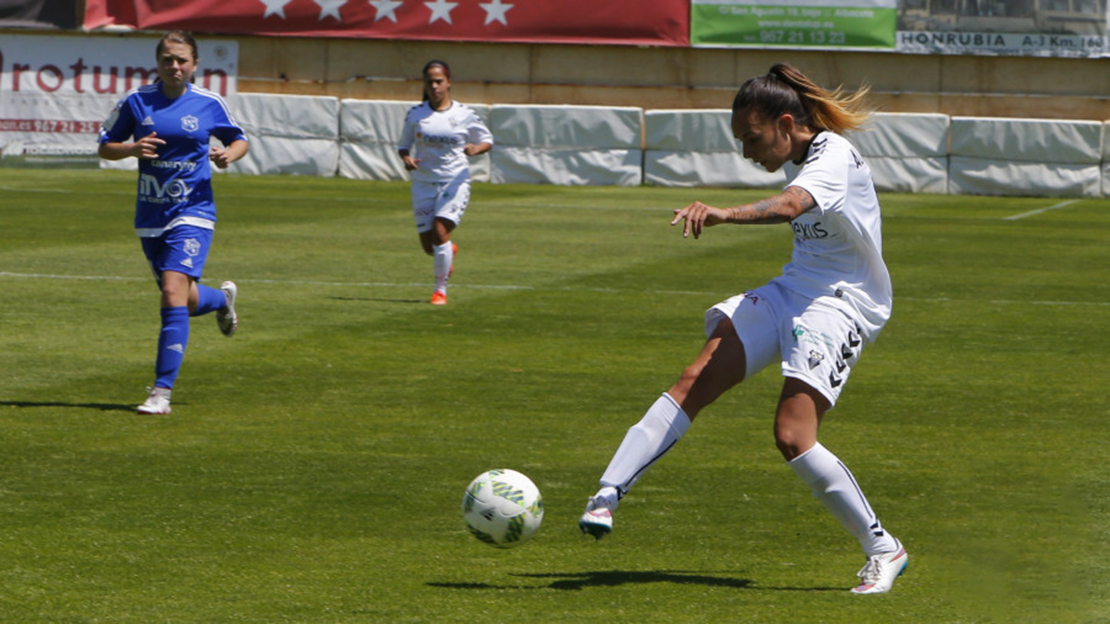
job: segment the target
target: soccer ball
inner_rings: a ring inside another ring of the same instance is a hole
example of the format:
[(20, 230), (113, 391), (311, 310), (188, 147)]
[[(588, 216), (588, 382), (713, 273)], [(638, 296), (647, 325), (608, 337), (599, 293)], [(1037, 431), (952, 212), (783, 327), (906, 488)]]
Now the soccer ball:
[(474, 479), (467, 488), (462, 501), (462, 512), (469, 531), (480, 541), (499, 548), (512, 548), (530, 539), (540, 527), (544, 513), (542, 497), (538, 489), (529, 478), (517, 471), (505, 469), (495, 469), (483, 473)]

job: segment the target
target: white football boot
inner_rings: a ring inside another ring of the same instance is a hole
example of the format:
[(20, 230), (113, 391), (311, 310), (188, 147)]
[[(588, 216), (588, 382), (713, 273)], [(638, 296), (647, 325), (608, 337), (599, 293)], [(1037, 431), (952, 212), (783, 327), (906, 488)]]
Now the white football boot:
[(901, 542), (896, 539), (897, 549), (887, 553), (882, 553), (869, 557), (867, 562), (858, 574), (860, 581), (859, 585), (851, 590), (854, 594), (872, 594), (885, 593), (890, 591), (895, 581), (904, 571), (908, 564), (909, 557)]
[(230, 337), (236, 333), (238, 322), (237, 315), (234, 308), (237, 295), (237, 287), (235, 283), (231, 281), (226, 281), (221, 284), (220, 290), (224, 292), (227, 302), (227, 306), (217, 311), (216, 316), (216, 321), (221, 332), (226, 336)]
[(588, 501), (585, 512), (581, 517), (578, 524), (581, 532), (592, 536), (598, 540), (612, 532), (613, 524), (612, 512), (616, 509), (619, 502), (619, 496), (617, 490), (611, 487), (606, 487), (599, 491), (597, 495), (591, 497)]
[(137, 412), (141, 414), (156, 415), (165, 415), (171, 413), (170, 400), (171, 390), (164, 388), (154, 388), (149, 390), (149, 394), (147, 400), (142, 404), (137, 407)]

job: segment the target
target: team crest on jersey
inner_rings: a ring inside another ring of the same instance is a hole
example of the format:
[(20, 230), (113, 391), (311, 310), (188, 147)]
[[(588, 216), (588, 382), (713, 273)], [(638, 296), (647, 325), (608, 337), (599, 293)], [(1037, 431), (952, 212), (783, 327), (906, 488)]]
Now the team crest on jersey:
[(810, 369), (817, 368), (815, 367), (819, 366), (824, 359), (824, 355), (812, 349), (809, 353), (808, 361)]
[(191, 132), (196, 132), (199, 128), (199, 121), (197, 117), (190, 115), (188, 115), (181, 118), (182, 128), (186, 131)]

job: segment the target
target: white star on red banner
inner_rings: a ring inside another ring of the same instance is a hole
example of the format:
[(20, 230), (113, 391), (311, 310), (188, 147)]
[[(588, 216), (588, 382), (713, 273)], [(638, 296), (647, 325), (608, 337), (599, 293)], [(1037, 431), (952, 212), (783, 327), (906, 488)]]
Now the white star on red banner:
[(369, 0), (369, 4), (375, 9), (375, 15), (374, 22), (387, 18), (397, 24), (396, 9), (402, 6), (403, 2), (398, 0)]
[(339, 9), (346, 4), (347, 0), (314, 0), (315, 4), (320, 7), (321, 11), (319, 19), (321, 22), (328, 17), (333, 17), (338, 21), (342, 22), (342, 19), (339, 13)]
[(495, 21), (501, 22), (504, 25), (508, 26), (506, 15), (507, 11), (513, 8), (513, 4), (502, 4), (500, 0), (492, 0), (492, 2), (484, 3), (479, 3), (479, 5), (486, 13), (485, 25), (488, 25)]
[(264, 12), (263, 19), (264, 19), (274, 14), (284, 20), (286, 17), (284, 13), (284, 7), (289, 4), (292, 0), (259, 0), (264, 4), (266, 8)]
[[(270, 37), (295, 36), (314, 38), (359, 38), (400, 41), (423, 40), (451, 42), (532, 42), (537, 43), (668, 46), (690, 47), (691, 1), (706, 4), (736, 3), (740, 0), (206, 0), (82, 0), (78, 4), (87, 4), (85, 23), (90, 29), (110, 24), (152, 33), (171, 23), (182, 30)], [(845, 0), (846, 4), (872, 4), (893, 5), (896, 0)], [(774, 0), (773, 4), (804, 4), (803, 0)], [(23, 4), (41, 4), (43, 0), (22, 0)], [(828, 3), (834, 0), (804, 0), (816, 4)], [(150, 10), (134, 11), (136, 3)], [(0, 87), (0, 109), (4, 97)], [(0, 0), (0, 7), (11, 1)]]
[(450, 13), (458, 4), (457, 2), (448, 2), (445, 0), (435, 0), (435, 2), (424, 2), (425, 6), (432, 11), (429, 21), (429, 25), (435, 22), (439, 19), (444, 19), (448, 24), (452, 24)]

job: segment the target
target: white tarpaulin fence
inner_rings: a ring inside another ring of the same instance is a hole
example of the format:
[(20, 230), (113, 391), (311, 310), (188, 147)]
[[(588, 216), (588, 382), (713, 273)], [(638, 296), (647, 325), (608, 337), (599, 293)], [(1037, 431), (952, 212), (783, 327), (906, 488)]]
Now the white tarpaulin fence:
[(333, 176), (338, 168), (340, 155), (339, 132), (340, 101), (336, 98), (289, 95), (272, 95), (245, 93), (237, 97), (236, 118), (249, 137), (251, 148), (247, 155), (235, 165), (238, 171), (249, 174), (294, 174), (320, 176)]
[(730, 110), (653, 110), (644, 112), (645, 128), (644, 178), (647, 183), (663, 186), (750, 186), (765, 187), (781, 185), (786, 179), (781, 172), (772, 174), (743, 158), (737, 141), (732, 136)]
[[(574, 106), (474, 105), (493, 133), (496, 147), (489, 153), (471, 160), (475, 181), (572, 185), (620, 185), (778, 187), (783, 183), (782, 173), (770, 174), (744, 159), (731, 132), (728, 110), (655, 110)], [(879, 190), (900, 192), (1077, 197), (1110, 196), (1110, 128), (1104, 122), (954, 117), (936, 114), (877, 114), (866, 128), (848, 135), (871, 166)], [(230, 170), (251, 174), (294, 174), (380, 180), (408, 180), (396, 150), (404, 114), (415, 102), (375, 101), (250, 93), (228, 100), (252, 142), (251, 153)], [(66, 140), (95, 152), (95, 133), (53, 133), (51, 140)], [(0, 149), (6, 154), (26, 137), (14, 132), (0, 132)]]
[(1098, 197), (1102, 195), (1100, 172), (1104, 149), (1102, 144), (1105, 124), (1093, 121), (1073, 121), (953, 117), (952, 121), (949, 163), (949, 193), (956, 194), (1024, 195), (1072, 197)]
[(490, 114), (490, 129), (495, 139), (495, 148), (491, 152), (491, 180), (496, 183), (547, 183), (565, 185), (605, 185), (636, 186), (642, 182), (642, 110), (638, 108), (618, 108), (583, 106), (534, 106), (494, 105)]
[[(781, 172), (772, 174), (744, 159), (731, 131), (729, 110), (651, 110), (578, 106), (474, 105), (495, 136), (495, 148), (470, 162), (475, 181), (572, 185), (620, 185), (778, 187), (785, 181)], [(870, 165), (878, 190), (890, 192), (1089, 197), (1110, 196), (1110, 137), (1110, 129), (1103, 122), (951, 117), (938, 114), (878, 114), (864, 128), (847, 135)], [(396, 150), (405, 113), (416, 102), (372, 101), (302, 96), (241, 94), (236, 114), (252, 139), (252, 152), (236, 169), (253, 174), (295, 173), (372, 180), (408, 180)]]
[(877, 188), (883, 192), (948, 193), (948, 155), (949, 117), (938, 114), (888, 114), (880, 113), (873, 116), (870, 122), (861, 130), (848, 133), (847, 137), (858, 149), (871, 169)]

